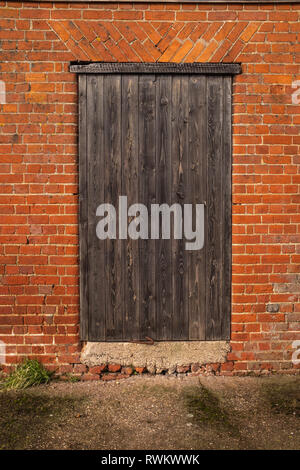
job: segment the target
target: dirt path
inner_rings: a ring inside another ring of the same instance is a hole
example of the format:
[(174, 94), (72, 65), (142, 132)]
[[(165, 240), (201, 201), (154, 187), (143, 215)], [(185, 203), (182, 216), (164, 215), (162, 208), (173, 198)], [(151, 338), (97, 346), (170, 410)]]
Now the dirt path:
[(229, 377), (197, 377), (140, 376), (117, 382), (104, 383), (100, 382), (73, 383), (55, 382), (47, 386), (41, 386), (22, 392), (0, 392), (0, 449), (168, 449), (300, 449), (300, 377), (233, 378)]

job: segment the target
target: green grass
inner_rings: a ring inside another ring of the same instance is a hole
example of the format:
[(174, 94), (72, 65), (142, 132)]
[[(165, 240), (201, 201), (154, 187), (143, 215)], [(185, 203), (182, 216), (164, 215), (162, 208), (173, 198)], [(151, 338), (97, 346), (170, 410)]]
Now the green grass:
[(64, 377), (66, 382), (75, 383), (79, 382), (80, 381), (80, 377), (73, 375), (70, 373), (66, 373), (62, 375), (64, 376), (62, 377)]
[(53, 376), (53, 372), (49, 371), (41, 364), (36, 360), (26, 359), (25, 361), (17, 366), (14, 371), (9, 374), (1, 383), (2, 388), (9, 390), (16, 390), (25, 389), (34, 386), (46, 383), (49, 383)]

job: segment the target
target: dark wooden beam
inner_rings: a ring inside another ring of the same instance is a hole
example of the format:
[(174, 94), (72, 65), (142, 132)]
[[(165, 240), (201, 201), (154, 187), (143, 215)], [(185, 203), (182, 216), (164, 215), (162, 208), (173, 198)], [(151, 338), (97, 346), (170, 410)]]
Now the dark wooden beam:
[(115, 73), (136, 74), (179, 74), (177, 73), (190, 74), (231, 75), (241, 73), (241, 65), (238, 63), (186, 63), (179, 64), (175, 63), (124, 63), (84, 62), (74, 62), (70, 64), (70, 71), (72, 72), (84, 74), (94, 73), (109, 74)]

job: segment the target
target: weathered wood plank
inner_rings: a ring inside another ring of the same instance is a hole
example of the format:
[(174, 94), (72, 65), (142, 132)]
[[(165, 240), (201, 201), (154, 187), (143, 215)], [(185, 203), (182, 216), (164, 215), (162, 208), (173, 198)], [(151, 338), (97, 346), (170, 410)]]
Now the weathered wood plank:
[[(108, 75), (104, 77), (104, 110), (105, 122), (104, 135), (105, 163), (104, 190), (105, 202), (112, 204), (117, 210), (120, 192), (122, 158), (121, 151), (121, 79), (120, 75)], [(123, 338), (123, 308), (122, 255), (122, 242), (119, 238), (113, 239), (107, 238), (105, 241), (105, 262), (106, 284), (106, 340), (119, 340)]]
[(223, 145), (222, 168), (223, 194), (222, 202), (223, 222), (223, 236), (222, 259), (223, 272), (222, 295), (223, 302), (221, 315), (221, 339), (230, 339), (231, 309), (231, 299), (232, 255), (232, 141), (232, 133), (231, 129), (232, 125), (232, 81), (231, 77), (223, 77), (223, 88), (224, 92), (223, 97)]
[(104, 241), (100, 240), (96, 237), (96, 225), (97, 223), (96, 212), (98, 205), (104, 202), (104, 187), (102, 183), (104, 172), (105, 153), (103, 146), (103, 132), (104, 128), (103, 115), (103, 75), (91, 75), (87, 77), (87, 115), (89, 120), (87, 128), (87, 155), (88, 195), (88, 242), (89, 264), (88, 280), (89, 286), (89, 341), (105, 340), (105, 300), (104, 277), (105, 262), (104, 255)]
[[(121, 191), (123, 195), (127, 196), (127, 201), (128, 207), (133, 204), (138, 202), (139, 198), (139, 170), (138, 139), (139, 119), (138, 111), (139, 107), (138, 82), (138, 76), (124, 75), (122, 77), (122, 186)], [(124, 282), (124, 305), (123, 312), (124, 318), (123, 333), (123, 337), (127, 339), (134, 340), (139, 339), (140, 335), (139, 324), (139, 307), (140, 303), (139, 274), (139, 258), (138, 241), (129, 237), (121, 243), (124, 251), (123, 256)]]
[[(180, 204), (183, 217), (184, 204), (188, 202), (188, 182), (187, 178), (189, 153), (188, 148), (188, 86), (189, 82), (188, 77), (180, 75), (174, 75), (172, 78), (172, 110), (171, 121), (172, 125), (171, 148), (172, 183), (171, 194), (171, 203)], [(189, 317), (188, 288), (188, 254), (185, 248), (185, 241), (183, 237), (180, 239), (173, 238), (171, 243), (172, 257), (172, 339), (177, 340), (184, 340), (188, 339), (188, 321)]]
[[(172, 93), (171, 76), (162, 76), (157, 77), (158, 86), (156, 92), (156, 120), (157, 124), (156, 135), (156, 200), (158, 204), (170, 204), (171, 200), (171, 138), (172, 140), (171, 129)], [(165, 340), (172, 337), (172, 274), (171, 240), (163, 238), (162, 232), (159, 239), (156, 242), (156, 283), (157, 303), (156, 307), (157, 311), (157, 339), (161, 340)], [(163, 220), (161, 225), (163, 229)]]
[[(189, 94), (188, 98), (189, 106), (189, 141), (188, 158), (189, 162), (188, 181), (187, 185), (188, 191), (188, 202), (194, 204), (206, 203), (207, 187), (206, 177), (207, 171), (207, 163), (206, 159), (207, 145), (207, 126), (206, 103), (206, 82), (207, 78), (204, 76), (190, 76), (189, 81)], [(188, 289), (189, 328), (189, 339), (194, 340), (205, 340), (206, 308), (206, 291), (207, 287), (206, 282), (205, 259), (207, 246), (210, 242), (205, 236), (204, 246), (201, 250), (189, 251), (188, 254), (189, 282)], [(204, 226), (207, 227), (207, 220), (205, 216)], [(192, 215), (195, 217), (195, 210)]]
[[(156, 151), (155, 147), (156, 125), (155, 107), (156, 105), (156, 85), (155, 76), (149, 75), (147, 76), (139, 76), (139, 179), (139, 202), (144, 204), (149, 208), (151, 204), (156, 202), (156, 170), (155, 163)], [(140, 301), (139, 305), (140, 317), (140, 336), (142, 339), (146, 336), (156, 339), (156, 309), (157, 305), (155, 275), (156, 256), (155, 249), (155, 240), (145, 240), (139, 239), (139, 253), (140, 293)]]
[(222, 274), (222, 255), (223, 237), (222, 233), (223, 223), (222, 205), (223, 191), (222, 177), (223, 139), (222, 131), (223, 121), (223, 97), (222, 78), (216, 77), (212, 77), (207, 79), (207, 163), (208, 168), (207, 175), (207, 185), (208, 189), (207, 198), (207, 233), (206, 266), (207, 293), (206, 304), (206, 340), (213, 340), (221, 339), (221, 332), (222, 300), (221, 296), (223, 279)]
[(88, 253), (87, 236), (88, 217), (87, 184), (87, 162), (86, 135), (87, 125), (86, 102), (86, 76), (79, 76), (79, 233), (80, 269), (80, 334), (81, 340), (88, 340), (88, 316)]

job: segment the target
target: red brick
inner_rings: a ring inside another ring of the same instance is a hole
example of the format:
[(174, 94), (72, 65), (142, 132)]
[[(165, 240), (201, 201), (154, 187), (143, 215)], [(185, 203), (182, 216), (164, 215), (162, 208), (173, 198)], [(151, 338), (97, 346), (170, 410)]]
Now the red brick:
[(106, 370), (107, 366), (105, 365), (101, 365), (97, 366), (91, 367), (89, 369), (89, 373), (94, 374), (100, 374), (104, 372)]
[(230, 362), (222, 363), (221, 366), (221, 372), (226, 371), (232, 371), (234, 368), (234, 364), (231, 360)]
[[(100, 375), (106, 380), (128, 377), (127, 369), (117, 364), (111, 364), (107, 375), (105, 365), (88, 368), (80, 364), (78, 274), (77, 77), (69, 72), (70, 60), (103, 61), (189, 62), (200, 61), (242, 61), (243, 74), (233, 77), (233, 242), (232, 351), (228, 355), (228, 363), (202, 367), (192, 364), (192, 374), (213, 372), (231, 376), (253, 371), (277, 369), (281, 372), (294, 370), (290, 361), (290, 346), (300, 319), (296, 315), (300, 311), (298, 293), (293, 291), (294, 282), (289, 276), (297, 274), (300, 268), (299, 229), (300, 138), (297, 131), (300, 123), (299, 104), (292, 104), (292, 81), (300, 79), (297, 35), (299, 31), (299, 5), (258, 6), (199, 4), (162, 4), (98, 3), (83, 9), (77, 4), (44, 4), (41, 9), (30, 3), (20, 4), (10, 2), (0, 10), (2, 61), (0, 79), (6, 82), (8, 104), (0, 105), (1, 145), (0, 183), (1, 264), (0, 333), (10, 347), (9, 363), (14, 364), (24, 355), (33, 354), (51, 367), (61, 366), (60, 371), (72, 369), (85, 380), (98, 380)], [(280, 311), (276, 313), (266, 312), (266, 305), (280, 302)], [(138, 374), (146, 371), (143, 367), (135, 369)]]
[(97, 380), (95, 381), (99, 380), (99, 375), (95, 374), (86, 373), (81, 376), (81, 380), (86, 381), (92, 381)]
[(83, 364), (76, 364), (73, 369), (74, 374), (81, 374), (86, 372), (87, 370), (87, 366)]
[(108, 371), (111, 372), (119, 372), (121, 369), (121, 365), (119, 364), (109, 364), (108, 367)]

